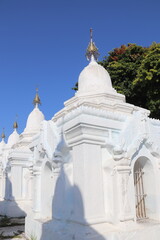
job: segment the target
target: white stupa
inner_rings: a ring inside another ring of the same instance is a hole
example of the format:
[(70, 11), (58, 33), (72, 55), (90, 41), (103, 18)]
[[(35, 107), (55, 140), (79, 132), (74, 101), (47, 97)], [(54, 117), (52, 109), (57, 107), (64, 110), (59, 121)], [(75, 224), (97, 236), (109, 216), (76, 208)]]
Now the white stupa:
[(26, 126), (24, 130), (20, 135), (20, 138), (19, 145), (24, 146), (29, 144), (32, 140), (33, 136), (35, 136), (38, 132), (39, 134), (41, 122), (44, 120), (44, 116), (42, 112), (40, 111), (39, 106), (41, 103), (41, 102), (40, 98), (38, 94), (38, 90), (37, 88), (36, 93), (34, 100), (33, 99), (34, 108), (30, 114), (29, 115), (27, 119)]
[[(8, 141), (3, 152), (2, 159), (4, 163), (3, 166), (7, 166), (6, 170), (7, 172), (7, 181), (8, 181), (5, 192), (7, 197), (7, 202), (2, 203), (2, 211), (4, 208), (3, 204), (6, 206), (6, 215), (15, 216), (24, 216), (29, 210), (32, 206), (31, 200), (32, 196), (32, 184), (33, 154), (30, 148), (30, 144), (32, 143), (34, 138), (39, 135), (41, 122), (44, 120), (44, 115), (39, 109), (39, 105), (41, 102), (37, 91), (35, 97), (33, 101), (34, 107), (33, 111), (29, 114), (26, 125), (26, 127), (23, 132), (19, 135), (16, 130), (18, 126), (17, 122), (14, 123), (14, 129), (13, 133), (9, 136)], [(0, 191), (0, 196), (3, 195)]]
[(92, 32), (91, 30), (90, 42), (87, 49), (86, 54), (87, 59), (90, 61), (88, 65), (84, 68), (82, 72), (80, 73), (78, 81), (78, 91), (77, 95), (79, 96), (83, 95), (92, 94), (104, 93), (111, 92), (115, 92), (114, 88), (113, 90), (111, 79), (109, 74), (104, 67), (97, 63), (97, 59), (99, 55), (98, 49), (92, 39)]
[(19, 135), (17, 131), (18, 125), (16, 121), (15, 121), (13, 125), (13, 129), (14, 129), (11, 135), (9, 136), (7, 144), (7, 147), (11, 148), (13, 146), (19, 141)]
[(43, 120), (44, 120), (44, 116), (42, 112), (40, 111), (38, 106), (42, 103), (41, 102), (38, 94), (38, 90), (37, 89), (36, 95), (33, 101), (34, 106), (35, 106), (33, 110), (29, 115), (27, 120), (26, 127), (24, 131), (24, 133), (35, 133), (39, 131), (40, 129), (40, 125)]
[(6, 144), (4, 139), (5, 139), (4, 129), (1, 136), (2, 139), (0, 143), (0, 151), (1, 153)]

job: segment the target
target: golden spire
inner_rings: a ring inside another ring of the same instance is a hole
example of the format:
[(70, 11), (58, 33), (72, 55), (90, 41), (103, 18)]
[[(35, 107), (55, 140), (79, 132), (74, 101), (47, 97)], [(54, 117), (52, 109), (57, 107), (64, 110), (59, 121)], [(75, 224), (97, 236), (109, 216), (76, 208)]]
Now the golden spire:
[(17, 121), (18, 115), (16, 113), (16, 119), (14, 123), (13, 124), (13, 128), (16, 129), (18, 128), (18, 124)]
[(16, 129), (18, 128), (18, 124), (16, 120), (13, 125), (13, 128)]
[(86, 51), (86, 54), (85, 54), (87, 58), (87, 60), (90, 60), (88, 61), (92, 60), (92, 57), (97, 61), (98, 58), (100, 54), (99, 55), (98, 49), (93, 41), (93, 31), (91, 27), (90, 32), (90, 41), (88, 47)]
[(4, 127), (3, 129), (3, 133), (2, 131), (1, 138), (4, 139), (5, 139)]
[(41, 101), (38, 94), (38, 88), (36, 88), (36, 95), (33, 101), (34, 106), (37, 107), (38, 107), (39, 103), (41, 106)]

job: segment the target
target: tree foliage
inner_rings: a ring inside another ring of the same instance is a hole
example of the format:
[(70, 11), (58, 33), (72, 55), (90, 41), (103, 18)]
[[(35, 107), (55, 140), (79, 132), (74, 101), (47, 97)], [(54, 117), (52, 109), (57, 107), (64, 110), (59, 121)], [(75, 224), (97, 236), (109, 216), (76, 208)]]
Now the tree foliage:
[(153, 43), (148, 49), (147, 55), (145, 57), (142, 61), (140, 66), (137, 71), (137, 75), (134, 81), (133, 82), (134, 88), (138, 91), (136, 92), (140, 94), (144, 97), (139, 99), (143, 99), (142, 106), (150, 110), (151, 112), (151, 116), (155, 118), (159, 118), (160, 120), (160, 44)]
[(109, 73), (111, 77), (113, 86), (118, 92), (124, 94), (126, 97), (127, 102), (149, 109), (151, 112), (150, 116), (156, 118), (160, 118), (160, 44), (154, 43), (150, 47), (146, 48), (135, 44), (122, 45), (122, 46), (111, 51), (107, 57), (104, 57), (103, 61), (99, 62)]

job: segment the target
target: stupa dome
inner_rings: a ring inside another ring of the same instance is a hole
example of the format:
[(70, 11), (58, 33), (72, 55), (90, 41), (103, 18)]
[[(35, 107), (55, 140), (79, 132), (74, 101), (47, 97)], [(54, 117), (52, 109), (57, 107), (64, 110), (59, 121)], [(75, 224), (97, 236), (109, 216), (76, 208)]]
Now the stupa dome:
[(5, 145), (6, 145), (4, 141), (4, 139), (2, 139), (2, 141), (0, 143), (0, 152), (1, 152)]
[(87, 58), (90, 62), (83, 70), (80, 74), (79, 76), (78, 83), (78, 90), (77, 94), (80, 95), (96, 94), (110, 92), (116, 91), (112, 88), (112, 84), (110, 76), (106, 69), (97, 63), (97, 61), (99, 54), (98, 49), (93, 41), (92, 36), (92, 29), (90, 29), (90, 41), (88, 47), (86, 51), (86, 56)]
[(2, 141), (1, 139), (0, 146), (0, 153), (6, 144), (4, 140), (5, 138), (4, 128), (3, 131), (1, 135)]
[(38, 107), (41, 102), (41, 101), (38, 94), (38, 89), (36, 89), (36, 95), (33, 101), (33, 103), (35, 107), (33, 110), (29, 115), (27, 121), (26, 127), (24, 131), (24, 132), (31, 133), (36, 132), (40, 130), (40, 125), (43, 120), (44, 120), (44, 116), (42, 112), (40, 111)]
[(17, 143), (19, 139), (19, 135), (16, 130), (16, 128), (10, 136), (9, 136), (7, 145), (10, 146), (12, 146)]
[(42, 112), (40, 111), (38, 107), (35, 107), (31, 113), (30, 113), (28, 117), (26, 126), (25, 131), (26, 132), (36, 132), (40, 130), (40, 125), (43, 120), (44, 120), (44, 116)]
[(83, 70), (80, 74), (79, 76), (78, 85), (78, 94), (93, 93), (103, 93), (111, 91), (116, 91), (112, 88), (112, 84), (110, 76), (108, 72), (100, 65), (93, 59)]

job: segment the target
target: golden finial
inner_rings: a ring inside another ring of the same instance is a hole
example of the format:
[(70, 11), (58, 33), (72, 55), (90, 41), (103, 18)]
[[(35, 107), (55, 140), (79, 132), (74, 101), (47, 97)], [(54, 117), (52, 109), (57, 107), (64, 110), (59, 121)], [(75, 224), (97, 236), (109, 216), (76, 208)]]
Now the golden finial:
[(91, 27), (90, 32), (90, 41), (88, 47), (86, 51), (86, 54), (85, 54), (87, 58), (88, 61), (89, 59), (89, 62), (92, 58), (93, 55), (93, 58), (97, 61), (98, 58), (100, 54), (99, 55), (98, 49), (93, 41), (93, 30)]
[(93, 36), (93, 30), (94, 29), (90, 28), (90, 40), (92, 40)]
[(13, 125), (13, 128), (16, 129), (18, 128), (18, 124), (17, 121), (18, 115), (16, 113), (16, 120)]
[(13, 128), (16, 129), (18, 128), (18, 124), (16, 120), (13, 125)]
[(36, 107), (40, 104), (41, 106), (41, 101), (38, 94), (38, 88), (36, 88), (36, 95), (33, 101), (33, 103), (35, 106)]
[(4, 127), (3, 129), (3, 133), (2, 131), (1, 138), (4, 139), (5, 139)]

